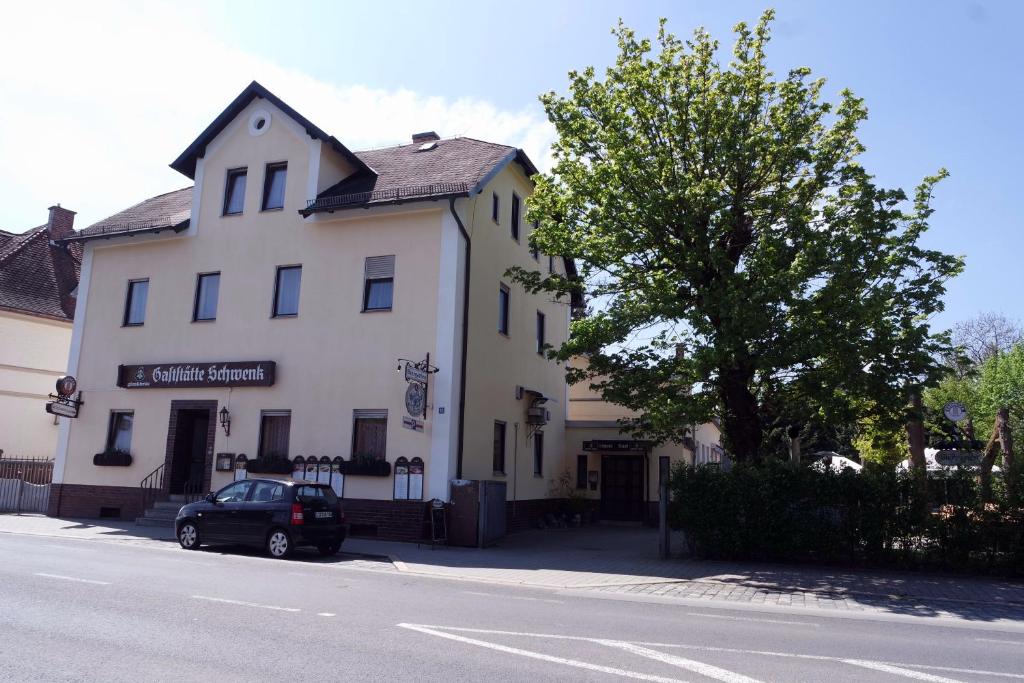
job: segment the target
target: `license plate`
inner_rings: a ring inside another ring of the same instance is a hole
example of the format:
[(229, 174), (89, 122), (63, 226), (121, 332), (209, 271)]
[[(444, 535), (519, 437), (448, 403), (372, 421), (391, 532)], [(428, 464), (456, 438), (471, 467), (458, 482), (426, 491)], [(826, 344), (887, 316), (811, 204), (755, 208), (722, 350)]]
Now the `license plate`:
[(315, 512), (315, 517), (319, 519), (322, 518), (329, 518), (333, 517), (333, 512), (328, 511)]

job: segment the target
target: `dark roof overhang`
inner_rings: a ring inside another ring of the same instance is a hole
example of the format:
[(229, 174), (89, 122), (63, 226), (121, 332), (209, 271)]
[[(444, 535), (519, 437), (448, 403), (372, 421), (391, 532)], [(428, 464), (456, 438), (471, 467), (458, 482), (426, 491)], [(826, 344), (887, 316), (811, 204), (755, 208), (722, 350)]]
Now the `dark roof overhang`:
[(146, 226), (116, 225), (91, 232), (83, 231), (69, 237), (52, 241), (56, 244), (66, 244), (104, 239), (110, 239), (125, 236), (132, 236), (146, 234), (155, 234), (169, 230), (179, 234), (188, 228), (190, 221), (186, 220), (176, 224), (170, 224)]
[(204, 157), (207, 145), (254, 99), (258, 97), (267, 100), (302, 126), (310, 137), (327, 143), (360, 171), (372, 174), (375, 172), (338, 140), (321, 129), (300, 114), (256, 81), (252, 81), (225, 109), (170, 166), (175, 170), (194, 180), (197, 159)]

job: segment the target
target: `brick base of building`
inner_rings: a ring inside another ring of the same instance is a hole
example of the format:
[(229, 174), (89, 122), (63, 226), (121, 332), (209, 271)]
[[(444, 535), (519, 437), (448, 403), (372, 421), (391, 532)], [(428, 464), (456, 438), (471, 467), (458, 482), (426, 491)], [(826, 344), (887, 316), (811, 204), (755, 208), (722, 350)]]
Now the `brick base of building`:
[(390, 540), (409, 541), (419, 541), (431, 538), (428, 513), (429, 503), (422, 501), (401, 501), (346, 498), (342, 500), (350, 535), (361, 537), (372, 537)]
[(51, 484), (47, 515), (57, 517), (106, 518), (125, 520), (133, 520), (143, 514), (141, 495), (139, 487), (123, 487), (68, 484)]

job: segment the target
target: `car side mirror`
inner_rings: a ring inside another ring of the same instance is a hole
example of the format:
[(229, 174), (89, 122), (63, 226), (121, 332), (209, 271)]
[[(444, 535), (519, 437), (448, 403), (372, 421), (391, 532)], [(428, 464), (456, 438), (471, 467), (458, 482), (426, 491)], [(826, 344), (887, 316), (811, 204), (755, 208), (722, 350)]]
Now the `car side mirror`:
[(215, 504), (216, 502), (216, 497), (215, 493), (211, 492), (205, 497), (205, 501), (209, 503)]

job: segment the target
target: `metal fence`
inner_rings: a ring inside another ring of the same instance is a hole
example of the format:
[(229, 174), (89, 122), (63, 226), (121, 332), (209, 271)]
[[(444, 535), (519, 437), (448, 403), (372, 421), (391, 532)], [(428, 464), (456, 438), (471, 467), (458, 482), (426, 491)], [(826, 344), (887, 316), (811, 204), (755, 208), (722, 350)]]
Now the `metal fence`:
[(53, 460), (44, 458), (13, 458), (11, 459), (0, 459), (0, 512), (25, 512), (46, 513), (53, 468)]

